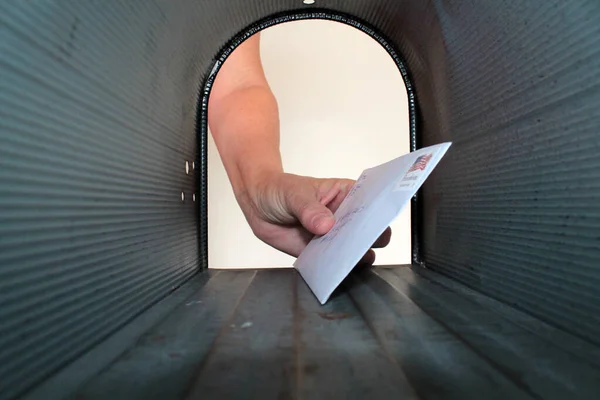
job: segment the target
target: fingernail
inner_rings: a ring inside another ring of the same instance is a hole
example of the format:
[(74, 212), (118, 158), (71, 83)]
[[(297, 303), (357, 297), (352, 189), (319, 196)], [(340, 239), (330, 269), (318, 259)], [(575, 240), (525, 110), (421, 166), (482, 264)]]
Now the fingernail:
[(314, 227), (318, 229), (319, 228), (325, 223), (326, 223), (329, 218), (328, 216), (324, 214), (321, 214), (314, 217), (312, 222)]

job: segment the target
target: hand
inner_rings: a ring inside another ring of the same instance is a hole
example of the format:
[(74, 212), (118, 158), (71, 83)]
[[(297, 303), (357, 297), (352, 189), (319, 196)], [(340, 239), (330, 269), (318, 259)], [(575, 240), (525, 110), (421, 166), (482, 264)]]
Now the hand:
[[(264, 242), (275, 248), (292, 256), (297, 257), (314, 235), (322, 235), (328, 232), (333, 226), (335, 222), (333, 214), (340, 205), (355, 181), (347, 179), (322, 179), (277, 172), (262, 178), (260, 182), (239, 196), (238, 200), (246, 218), (255, 235)], [(377, 240), (371, 248), (385, 247), (390, 241), (392, 229), (388, 228)], [(370, 248), (358, 264), (373, 264), (375, 260), (375, 252)]]

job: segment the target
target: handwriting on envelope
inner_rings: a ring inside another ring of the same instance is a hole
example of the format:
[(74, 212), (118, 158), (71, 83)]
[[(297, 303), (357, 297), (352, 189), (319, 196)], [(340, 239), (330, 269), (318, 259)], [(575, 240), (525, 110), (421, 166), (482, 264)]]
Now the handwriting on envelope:
[(452, 143), (443, 143), (418, 150), (364, 171), (335, 213), (336, 223), (327, 234), (313, 238), (297, 259), (294, 266), (299, 272), (321, 304), (325, 303), (335, 289), (343, 280), (374, 242), (402, 211), (447, 151)]

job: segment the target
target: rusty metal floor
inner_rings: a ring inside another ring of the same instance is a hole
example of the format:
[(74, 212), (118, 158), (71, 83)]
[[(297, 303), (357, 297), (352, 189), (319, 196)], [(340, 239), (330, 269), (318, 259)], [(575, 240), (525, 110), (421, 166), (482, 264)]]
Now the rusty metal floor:
[(562, 332), (512, 308), (477, 293), (428, 270), (400, 266), (375, 268), (353, 273), (325, 306), (320, 306), (295, 270), (211, 271), (200, 274), (98, 346), (29, 393), (28, 399), (164, 399), (249, 398), (272, 399), (301, 398), (442, 399), (592, 399), (600, 393), (600, 350), (591, 344)]

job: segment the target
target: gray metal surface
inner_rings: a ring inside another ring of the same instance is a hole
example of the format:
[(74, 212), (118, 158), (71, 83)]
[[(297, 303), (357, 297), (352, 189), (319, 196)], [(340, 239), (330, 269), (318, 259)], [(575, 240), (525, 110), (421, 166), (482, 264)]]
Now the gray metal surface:
[[(406, 266), (365, 270), (350, 277), (329, 303), (321, 307), (295, 270), (223, 271), (213, 272), (197, 291), (181, 301), (179, 306), (130, 344), (130, 348), (110, 363), (86, 376), (80, 376), (80, 386), (67, 392), (59, 385), (49, 386), (53, 391), (38, 392), (28, 399), (201, 399), (242, 398), (457, 399), (594, 399), (600, 390), (600, 349), (435, 273), (421, 269), (422, 275)], [(98, 346), (91, 354), (112, 353), (115, 340)], [(81, 374), (82, 365), (67, 370), (63, 374)]]
[[(423, 146), (450, 139), (454, 145), (424, 187), (422, 195), (422, 259), (427, 266), (600, 345), (600, 177), (600, 2), (595, 0), (571, 2), (525, 0), (506, 3), (471, 1), (439, 3), (440, 27), (444, 42), (444, 74), (432, 82), (437, 101), (447, 113), (438, 120), (438, 128), (420, 130)], [(431, 118), (429, 105), (423, 105), (423, 119)]]
[(0, 3), (0, 398), (12, 398), (70, 361), (177, 287), (199, 269), (196, 202), (191, 201), (198, 177), (196, 169), (186, 176), (184, 163), (196, 160), (195, 106), (203, 68), (190, 56), (197, 48), (197, 30), (185, 9), (165, 3), (162, 8), (147, 2), (53, 2), (4, 1)]

